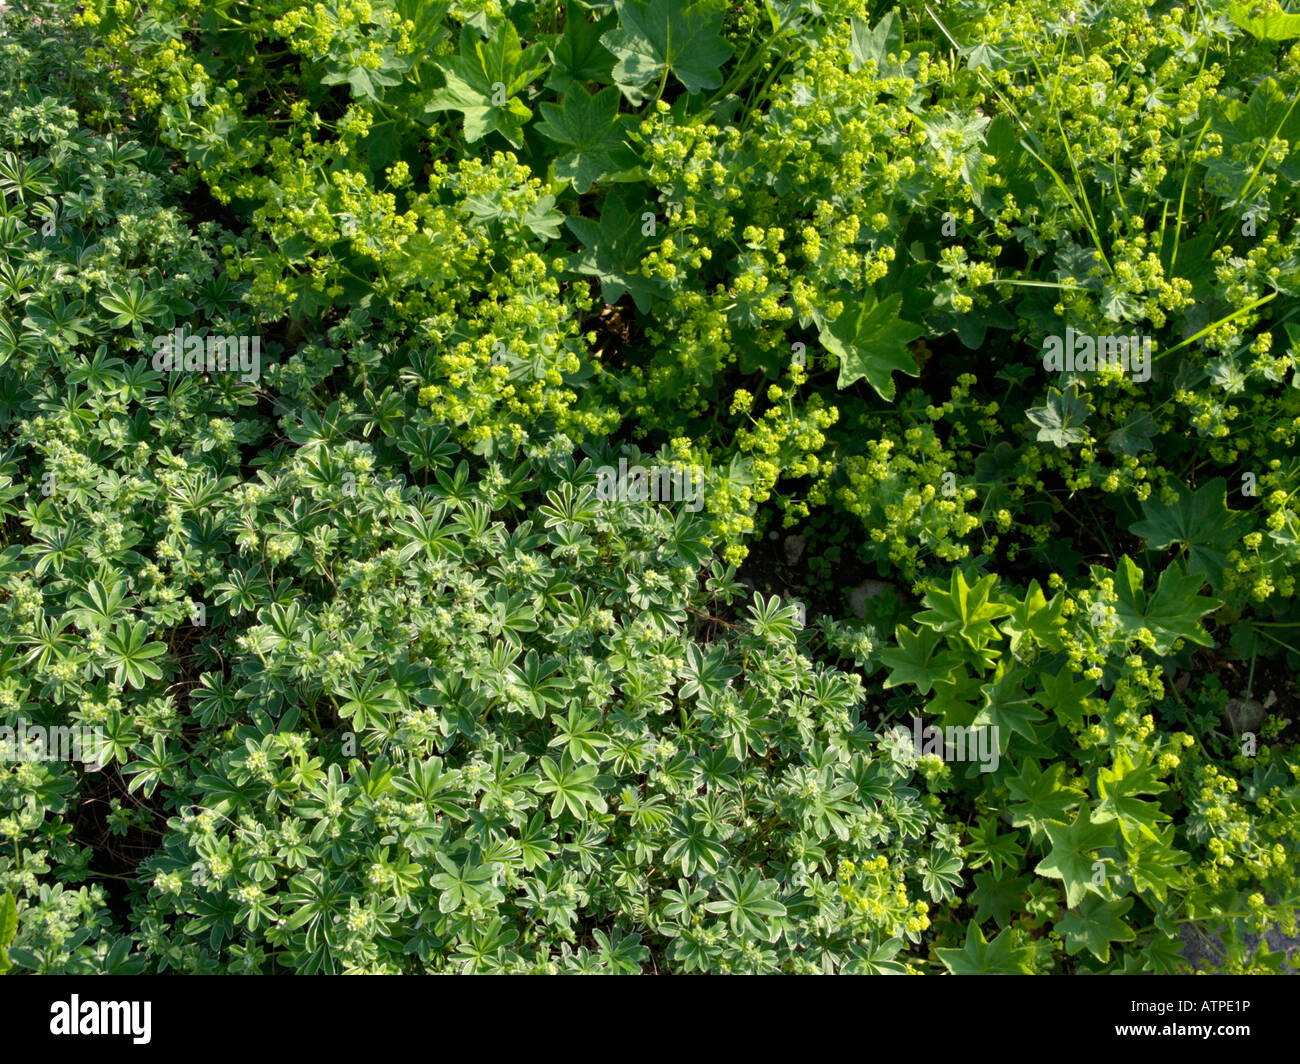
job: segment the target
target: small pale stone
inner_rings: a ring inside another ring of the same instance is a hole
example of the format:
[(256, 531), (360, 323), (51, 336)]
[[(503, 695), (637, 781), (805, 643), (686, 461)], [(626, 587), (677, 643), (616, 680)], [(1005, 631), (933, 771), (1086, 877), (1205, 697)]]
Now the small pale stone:
[(1234, 699), (1227, 702), (1224, 709), (1224, 715), (1236, 734), (1257, 731), (1267, 715), (1263, 705), (1257, 701), (1249, 699)]
[(785, 556), (787, 563), (792, 565), (796, 563), (801, 556), (806, 546), (806, 541), (805, 537), (798, 535), (792, 535), (786, 537), (783, 544)]
[(850, 590), (849, 595), (850, 605), (855, 615), (860, 618), (865, 618), (865, 608), (867, 600), (876, 596), (890, 589), (890, 584), (881, 581), (867, 580)]

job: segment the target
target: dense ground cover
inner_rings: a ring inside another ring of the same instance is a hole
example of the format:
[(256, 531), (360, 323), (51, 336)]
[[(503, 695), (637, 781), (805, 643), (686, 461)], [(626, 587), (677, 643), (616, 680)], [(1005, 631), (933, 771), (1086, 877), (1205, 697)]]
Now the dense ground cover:
[[(126, 2), (15, 4), (0, 43), (0, 610), (0, 713), (5, 725), (94, 729), (93, 759), (0, 761), (0, 940), (15, 971), (358, 972), (476, 971), (1163, 972), (1181, 970), (1184, 928), (1220, 934), (1225, 971), (1279, 971), (1284, 957), (1253, 945), (1264, 930), (1296, 931), (1300, 780), (1293, 671), (1299, 661), (1300, 246), (1294, 221), (1300, 166), (1300, 18), (1272, 4), (738, 2)], [(918, 754), (913, 720), (992, 739), (977, 761)], [(655, 485), (610, 475), (621, 464), (669, 474)]]

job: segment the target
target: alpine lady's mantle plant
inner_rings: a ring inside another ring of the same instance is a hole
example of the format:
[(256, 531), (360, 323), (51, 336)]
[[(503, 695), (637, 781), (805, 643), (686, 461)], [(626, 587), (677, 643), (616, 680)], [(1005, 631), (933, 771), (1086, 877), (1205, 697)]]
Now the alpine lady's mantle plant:
[(684, 471), (681, 466), (650, 466), (648, 470), (638, 463), (629, 468), (627, 458), (619, 458), (618, 466), (604, 465), (597, 468), (596, 496), (603, 502), (684, 502), (686, 512), (697, 513), (703, 508), (705, 478), (700, 470)]
[(86, 726), (79, 727), (31, 725), (20, 716), (16, 728), (0, 724), (0, 762), (15, 761), (76, 761), (85, 764), (87, 771), (97, 771), (103, 767), (99, 762), (99, 753), (104, 740), (103, 730)]
[(152, 368), (159, 372), (174, 373), (178, 372), (239, 373), (239, 379), (248, 383), (257, 381), (260, 375), (260, 336), (185, 336), (184, 329), (178, 326), (172, 333), (155, 336), (152, 342)]

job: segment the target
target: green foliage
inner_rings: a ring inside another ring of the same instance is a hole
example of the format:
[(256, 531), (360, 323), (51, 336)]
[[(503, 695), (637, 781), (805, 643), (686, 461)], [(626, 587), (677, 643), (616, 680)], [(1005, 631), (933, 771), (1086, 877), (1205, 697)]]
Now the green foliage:
[(11, 894), (5, 894), (0, 903), (0, 973), (6, 972), (13, 966), (8, 956), (7, 947), (13, 942), (17, 929), (17, 915), (16, 898)]
[(623, 139), (617, 119), (619, 93), (611, 86), (592, 96), (579, 84), (574, 83), (565, 94), (562, 106), (542, 104), (544, 119), (537, 129), (548, 137), (570, 149), (555, 161), (556, 177), (571, 180), (578, 194), (586, 194), (594, 182), (604, 176), (612, 166), (614, 153), (621, 145)]
[(865, 304), (855, 313), (848, 312), (820, 335), (827, 348), (840, 359), (840, 372), (837, 385), (841, 390), (858, 380), (865, 378), (882, 398), (894, 399), (895, 388), (891, 373), (899, 371), (916, 377), (919, 370), (906, 345), (925, 333), (919, 326), (898, 319), (897, 314), (902, 299), (896, 293), (883, 302), (869, 307)]
[(540, 43), (521, 50), (517, 32), (511, 23), (505, 22), (488, 41), (479, 41), (477, 32), (467, 26), (462, 30), (459, 55), (439, 64), (445, 79), (445, 86), (431, 95), (426, 106), (427, 112), (458, 111), (464, 115), (463, 129), (466, 142), (474, 143), (492, 132), (500, 132), (516, 149), (520, 146), (523, 126), (532, 116), (532, 111), (517, 97), (544, 69), (541, 59), (545, 49)]
[[(96, 759), (0, 762), (0, 963), (20, 972), (1169, 972), (1185, 927), (1216, 930), (1233, 972), (1279, 969), (1250, 937), (1296, 926), (1300, 772), (1291, 725), (1300, 623), (1293, 601), (1300, 562), (1296, 102), (1300, 95), (1294, 16), (1270, 4), (840, 3), (459, 4), (393, 0), (333, 4), (99, 0), (3, 13), (0, 154), (0, 723), (94, 730)], [(259, 338), (257, 370), (162, 364), (158, 345), (179, 331), (202, 342)], [(1048, 338), (1117, 339), (1149, 365), (1044, 368)], [(622, 461), (684, 475), (700, 496), (610, 497), (608, 472)], [(913, 721), (992, 738), (978, 760), (917, 751)], [(1232, 712), (1273, 688), (1282, 701), (1242, 728)]]
[(1230, 550), (1237, 543), (1248, 520), (1246, 516), (1228, 510), (1226, 503), (1226, 484), (1220, 477), (1206, 483), (1195, 493), (1181, 485), (1174, 486), (1179, 498), (1172, 506), (1155, 499), (1145, 500), (1142, 505), (1145, 520), (1131, 526), (1130, 532), (1143, 538), (1151, 549), (1163, 550), (1176, 543), (1188, 547), (1189, 572), (1203, 574), (1214, 588), (1222, 588)]
[(617, 59), (611, 76), (631, 103), (638, 104), (645, 99), (644, 87), (657, 79), (660, 86), (656, 98), (662, 97), (664, 84), (670, 71), (692, 95), (718, 88), (721, 83), (719, 71), (732, 53), (732, 47), (720, 36), (722, 18), (721, 5), (712, 0), (697, 0), (691, 3), (674, 3), (669, 0), (614, 0), (620, 26), (602, 36), (602, 43)]

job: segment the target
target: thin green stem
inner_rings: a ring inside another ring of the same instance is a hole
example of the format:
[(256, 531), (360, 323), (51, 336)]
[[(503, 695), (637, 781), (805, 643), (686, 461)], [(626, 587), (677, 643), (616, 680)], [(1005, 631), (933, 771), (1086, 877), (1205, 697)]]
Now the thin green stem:
[[(1189, 161), (1184, 172), (1184, 176), (1180, 192), (1178, 211), (1174, 233), (1174, 245), (1170, 265), (1171, 271), (1176, 261), (1179, 248), (1184, 217), (1186, 195), (1188, 182), (1193, 168)], [(1211, 119), (1207, 118), (1200, 131), (1192, 150), (1192, 155), (1195, 156), (1206, 131), (1209, 127)]]
[(983, 284), (992, 286), (1004, 285), (1061, 289), (1079, 289), (1087, 286), (1069, 283), (1038, 281), (1018, 281), (1000, 278), (995, 278)]
[(798, 5), (791, 5), (789, 13), (781, 19), (771, 36), (764, 40), (760, 46), (738, 63), (722, 86), (703, 106), (706, 111), (733, 91), (733, 86), (744, 84), (763, 61), (768, 49), (784, 32), (788, 27), (788, 18), (798, 11)]
[(656, 104), (661, 99), (666, 86), (669, 70), (669, 63), (665, 60), (663, 71), (655, 97)]
[[(1071, 208), (1087, 228), (1099, 255), (1108, 272), (1113, 275), (1114, 271), (1104, 251), (1090, 206), (1086, 212), (1081, 208), (1057, 171), (1023, 138), (1020, 144), (1039, 164), (1050, 175)], [(1022, 128), (1027, 136), (1041, 149), (1042, 145), (1030, 126), (998, 88), (984, 73), (980, 67), (975, 72), (987, 89), (997, 98), (1004, 108)], [(954, 47), (960, 52), (962, 48), (927, 4), (926, 11)], [(1073, 167), (1073, 158), (1069, 151), (1067, 141), (1067, 154)], [(1039, 75), (1045, 85), (1047, 81), (1039, 70)]]
[(1273, 642), (1300, 656), (1300, 651), (1289, 644), (1280, 640), (1264, 631), (1259, 631), (1259, 634)]
[(1275, 290), (1270, 294), (1255, 301), (1225, 317), (1202, 329), (1192, 336), (1172, 347), (1155, 355), (1153, 361), (1157, 361), (1165, 356), (1193, 343), (1222, 325), (1229, 323), (1270, 301), (1280, 294)]
[(1245, 202), (1252, 188), (1270, 154), (1274, 145), (1278, 139), (1278, 135), (1285, 126), (1300, 99), (1300, 92), (1292, 100), (1287, 112), (1272, 135), (1242, 192), (1238, 198), (1238, 202)]

